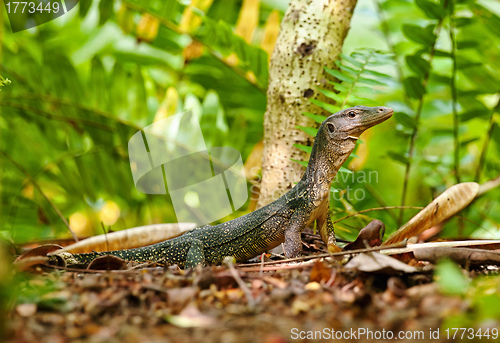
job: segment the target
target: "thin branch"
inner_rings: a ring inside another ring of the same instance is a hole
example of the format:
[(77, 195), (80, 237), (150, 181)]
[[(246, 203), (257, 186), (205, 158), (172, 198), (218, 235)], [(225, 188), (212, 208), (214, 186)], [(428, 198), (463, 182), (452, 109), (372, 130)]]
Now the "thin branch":
[[(406, 201), (406, 197), (409, 181), (409, 176), (415, 147), (416, 139), (419, 130), (420, 118), (421, 115), (425, 97), (425, 94), (423, 94), (418, 101), (418, 104), (415, 116), (415, 127), (412, 133), (410, 138), (410, 142), (408, 152), (408, 160), (406, 164), (402, 194), (401, 202), (401, 206), (402, 206), (398, 220), (398, 226), (401, 226), (403, 220), (404, 212), (404, 208)], [(435, 31), (436, 39), (430, 50), (429, 55), (429, 65), (432, 61), (435, 53), (436, 47), (436, 42), (440, 32), (443, 22), (443, 18), (441, 18), (438, 23)], [(431, 73), (431, 68), (429, 68), (424, 75), (422, 82), (423, 87), (426, 88), (428, 83), (429, 78)], [(444, 6), (446, 7), (446, 2)]]
[(459, 129), (459, 119), (457, 111), (457, 92), (456, 81), (457, 67), (456, 50), (455, 31), (454, 6), (454, 0), (450, 0), (450, 24), (449, 33), (451, 44), (451, 57), (453, 62), (452, 69), (451, 83), (450, 85), (451, 89), (452, 101), (453, 123), (453, 127), (454, 141), (455, 144), (454, 149), (454, 167), (456, 182), (457, 184), (460, 183), (460, 176), (459, 172), (460, 162), (460, 152)]
[[(367, 184), (366, 183), (365, 188), (370, 194), (378, 203), (382, 208), (388, 208), (388, 206), (386, 202), (374, 188), (371, 184)], [(396, 224), (398, 220), (398, 218), (395, 212), (391, 210), (388, 210), (387, 212), (395, 222)]]
[[(402, 206), (386, 206), (382, 207), (374, 208), (362, 210), (358, 212), (351, 214), (335, 220), (336, 221), (332, 221), (333, 224), (354, 216), (356, 216), (362, 213), (370, 212), (371, 211), (383, 210), (396, 209), (400, 209), (404, 207)], [(422, 209), (425, 207), (411, 206), (404, 206), (405, 209)]]
[(253, 297), (251, 292), (245, 283), (241, 278), (232, 261), (233, 257), (230, 257), (225, 259), (225, 263), (229, 268), (231, 274), (238, 284), (244, 293), (247, 299), (248, 306), (251, 308), (255, 307), (255, 301)]
[[(390, 51), (394, 53), (394, 61), (396, 64), (396, 71), (398, 80), (402, 86), (404, 84), (404, 80), (401, 63), (398, 59), (398, 54), (396, 53), (396, 49), (394, 43), (392, 42), (389, 24), (384, 15), (384, 12), (380, 4), (379, 0), (374, 0), (375, 7), (378, 15), (381, 27), (382, 32), (387, 45)], [(403, 97), (404, 101), (411, 110), (413, 106), (406, 92), (403, 92)]]
[(404, 241), (389, 245), (385, 246), (381, 246), (369, 248), (359, 249), (339, 252), (333, 253), (328, 253), (313, 255), (304, 256), (277, 261), (260, 262), (256, 263), (244, 264), (239, 264), (240, 268), (265, 265), (269, 265), (285, 263), (301, 261), (323, 258), (358, 254), (361, 253), (373, 252), (391, 249), (400, 248), (404, 248), (407, 244), (406, 239)]
[(79, 242), (78, 238), (69, 225), (69, 223), (61, 212), (43, 191), (39, 185), (28, 172), (9, 155), (4, 151), (0, 149), (0, 152), (30, 180), (33, 185), (38, 191), (45, 199), (60, 218), (71, 234), (76, 242)]

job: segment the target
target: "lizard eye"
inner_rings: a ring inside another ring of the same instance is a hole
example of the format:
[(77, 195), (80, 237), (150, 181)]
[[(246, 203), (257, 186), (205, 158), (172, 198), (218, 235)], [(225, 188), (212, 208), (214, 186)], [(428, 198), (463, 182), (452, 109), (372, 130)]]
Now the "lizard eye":
[(335, 131), (335, 126), (331, 123), (329, 123), (327, 124), (328, 130), (331, 134), (332, 133)]
[(356, 113), (352, 111), (351, 110), (348, 114), (348, 115), (350, 118), (354, 118), (356, 115)]

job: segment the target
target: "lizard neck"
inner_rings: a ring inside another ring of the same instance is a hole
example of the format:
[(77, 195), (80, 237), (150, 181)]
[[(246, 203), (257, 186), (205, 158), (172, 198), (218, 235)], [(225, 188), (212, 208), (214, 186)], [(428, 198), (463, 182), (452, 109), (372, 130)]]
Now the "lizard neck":
[(317, 137), (313, 146), (308, 166), (302, 180), (308, 186), (310, 199), (317, 206), (324, 201), (329, 201), (330, 191), (331, 185), (338, 171), (347, 159), (355, 147), (355, 142), (349, 138), (344, 139), (340, 138), (337, 140), (322, 140), (321, 137)]

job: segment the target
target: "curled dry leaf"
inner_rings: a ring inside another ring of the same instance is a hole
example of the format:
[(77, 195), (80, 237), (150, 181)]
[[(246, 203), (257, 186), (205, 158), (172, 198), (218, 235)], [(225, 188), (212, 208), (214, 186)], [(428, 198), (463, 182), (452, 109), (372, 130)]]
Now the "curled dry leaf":
[(46, 256), (51, 252), (56, 251), (62, 248), (61, 246), (53, 244), (46, 244), (35, 248), (28, 251), (17, 257), (13, 263), (15, 267), (18, 271), (24, 271), (29, 270), (32, 266), (43, 265), (49, 263), (50, 258)]
[(356, 269), (363, 272), (373, 272), (387, 274), (393, 274), (401, 272), (410, 273), (418, 271), (418, 269), (414, 267), (410, 266), (391, 257), (375, 252), (369, 253), (363, 253), (356, 256), (344, 266), (348, 269)]
[(105, 235), (101, 235), (89, 238), (68, 246), (57, 251), (58, 252), (85, 253), (94, 251), (101, 252), (112, 250), (130, 249), (150, 245), (182, 235), (186, 231), (195, 228), (196, 224), (192, 223), (170, 223), (166, 224), (156, 224), (137, 227), (121, 231), (113, 232)]
[(317, 260), (314, 265), (311, 271), (310, 276), (310, 281), (313, 282), (322, 282), (320, 281), (327, 282), (331, 277), (332, 272), (331, 268), (330, 268), (326, 266), (324, 261), (320, 260)]
[(37, 257), (46, 256), (50, 253), (58, 250), (62, 248), (60, 245), (52, 244), (45, 244), (27, 251), (15, 259), (14, 264), (24, 259), (31, 257)]
[(381, 245), (383, 236), (385, 231), (385, 226), (383, 222), (379, 220), (373, 220), (359, 232), (358, 236), (355, 241), (348, 244), (344, 247), (344, 250), (350, 250), (363, 249), (368, 247), (372, 247)]
[(49, 262), (49, 258), (45, 256), (34, 256), (32, 257), (27, 257), (21, 260), (14, 262), (14, 265), (17, 270), (23, 272), (21, 271), (26, 271), (30, 269), (35, 266), (47, 264)]
[(128, 268), (126, 261), (116, 256), (110, 255), (105, 255), (95, 258), (89, 265), (87, 269), (90, 270), (124, 270)]
[(400, 242), (407, 238), (411, 238), (436, 225), (448, 219), (471, 203), (477, 195), (479, 190), (479, 183), (471, 182), (456, 184), (445, 191), (422, 210), (409, 221), (393, 234), (382, 244), (384, 246)]

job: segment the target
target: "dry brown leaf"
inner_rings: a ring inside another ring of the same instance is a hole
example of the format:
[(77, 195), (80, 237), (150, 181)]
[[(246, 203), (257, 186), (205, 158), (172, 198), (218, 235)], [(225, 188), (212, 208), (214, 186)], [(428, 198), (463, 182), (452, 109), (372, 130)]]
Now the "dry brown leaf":
[(30, 269), (34, 266), (47, 264), (49, 262), (49, 258), (45, 256), (31, 256), (33, 257), (28, 257), (21, 259), (23, 260), (15, 261), (14, 264), (15, 268), (19, 271), (26, 271)]
[(500, 264), (500, 252), (494, 251), (487, 251), (479, 249), (467, 248), (443, 247), (429, 247), (431, 248), (418, 249), (414, 250), (413, 253), (416, 259), (427, 261), (434, 263), (441, 259), (448, 258), (462, 265), (481, 265), (492, 264), (496, 265)]
[(198, 41), (194, 40), (183, 50), (183, 55), (185, 63), (190, 63), (188, 62), (192, 60), (198, 58), (203, 54), (204, 48), (203, 44)]
[(14, 264), (24, 259), (32, 257), (42, 257), (46, 256), (50, 253), (62, 249), (62, 246), (54, 244), (46, 244), (39, 246), (28, 251), (27, 251), (15, 259)]
[(434, 242), (430, 242), (414, 244), (410, 244), (404, 248), (399, 248), (383, 250), (380, 252), (386, 255), (396, 255), (401, 254), (412, 253), (416, 250), (421, 249), (434, 248), (457, 247), (473, 247), (477, 249), (481, 249), (490, 250), (500, 249), (500, 240), (468, 240), (464, 241), (454, 241)]
[(331, 268), (330, 268), (326, 266), (324, 261), (320, 260), (317, 260), (314, 265), (311, 271), (310, 276), (310, 281), (321, 282), (321, 281), (326, 282), (331, 278), (332, 271)]
[(385, 246), (403, 241), (405, 239), (418, 235), (424, 231), (448, 219), (471, 203), (477, 195), (479, 190), (479, 184), (472, 182), (458, 184), (450, 187), (428, 205), (386, 240), (382, 245)]
[(348, 269), (356, 269), (363, 272), (391, 274), (402, 272), (406, 273), (410, 273), (418, 271), (418, 269), (414, 267), (408, 265), (393, 258), (376, 252), (370, 253), (363, 253), (356, 256), (344, 266)]
[(96, 258), (90, 263), (87, 269), (90, 270), (124, 270), (128, 269), (127, 262), (119, 257), (111, 255), (105, 255)]
[(359, 232), (358, 236), (355, 241), (348, 244), (344, 247), (344, 250), (352, 250), (368, 248), (365, 244), (368, 244), (368, 247), (372, 247), (379, 246), (382, 242), (381, 236), (382, 238), (385, 230), (385, 226), (382, 221), (378, 220), (373, 220)]
[(167, 224), (156, 224), (132, 228), (126, 230), (114, 232), (108, 234), (91, 237), (53, 252), (49, 255), (62, 252), (80, 253), (93, 252), (91, 251), (102, 252), (111, 250), (130, 249), (150, 245), (182, 235), (186, 231), (192, 229), (196, 226), (194, 223), (171, 223)]

